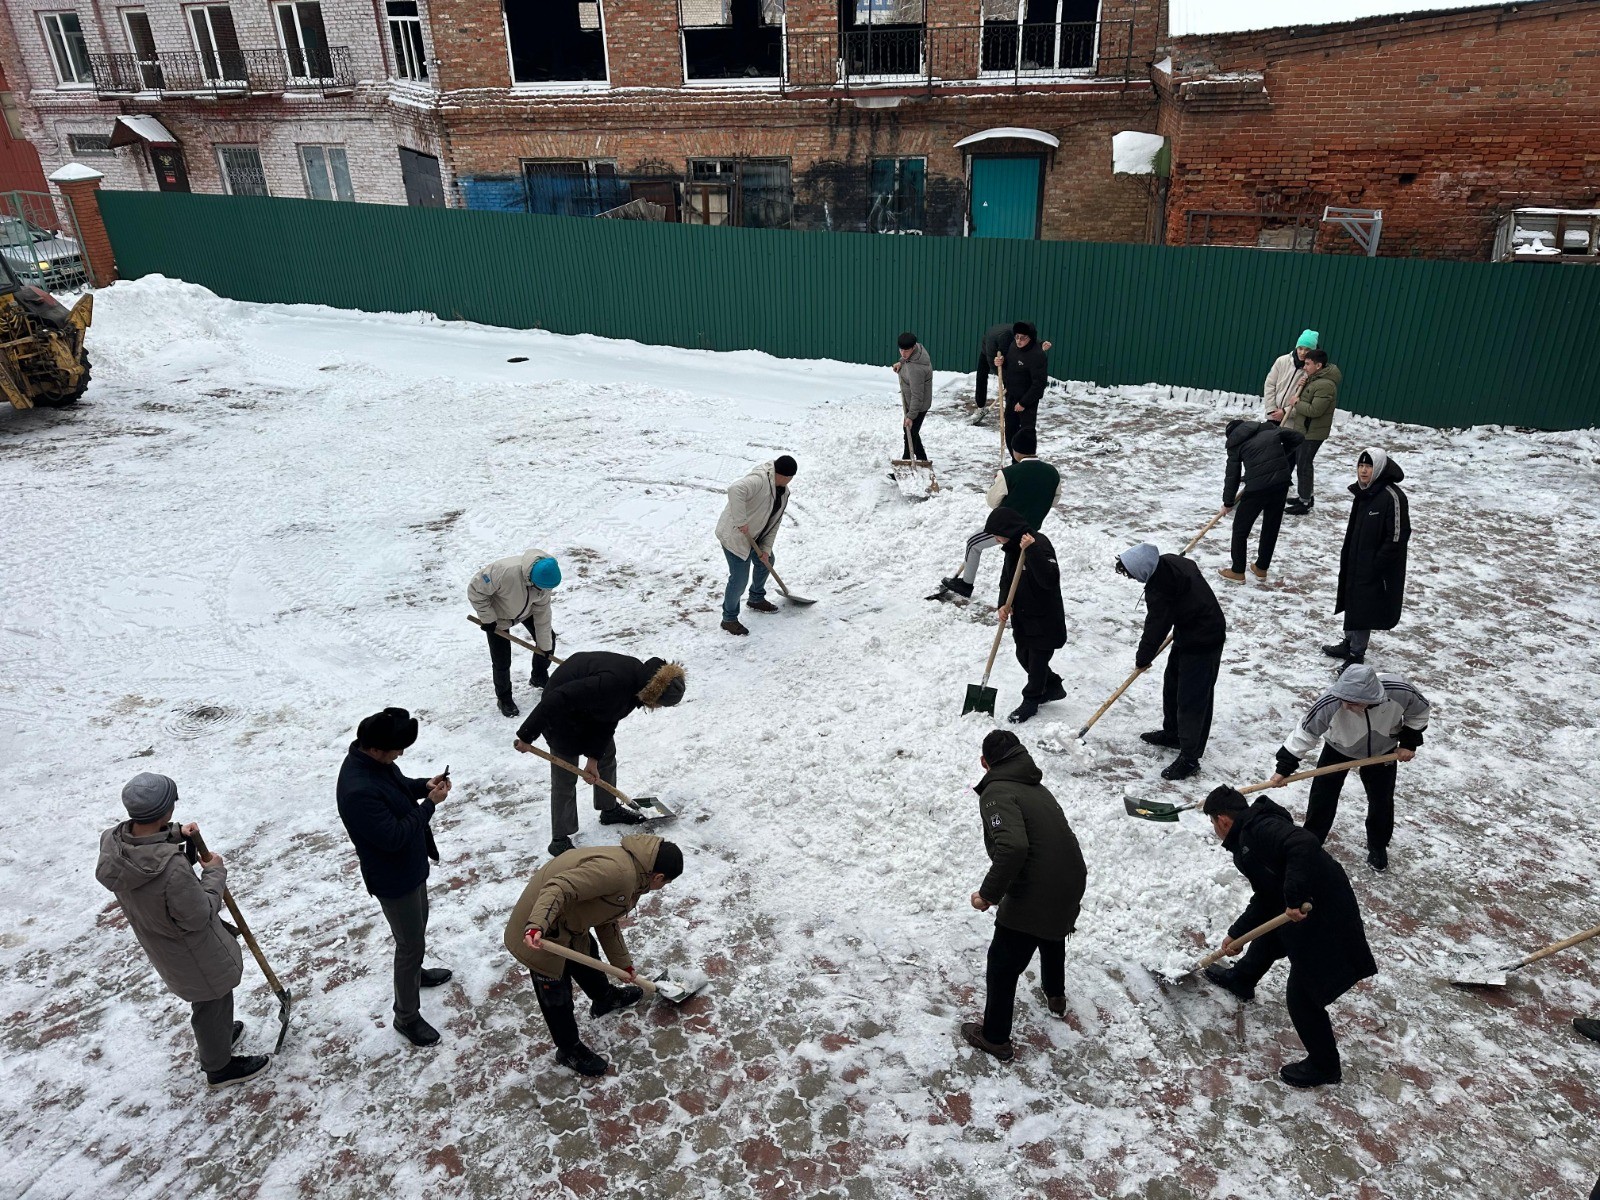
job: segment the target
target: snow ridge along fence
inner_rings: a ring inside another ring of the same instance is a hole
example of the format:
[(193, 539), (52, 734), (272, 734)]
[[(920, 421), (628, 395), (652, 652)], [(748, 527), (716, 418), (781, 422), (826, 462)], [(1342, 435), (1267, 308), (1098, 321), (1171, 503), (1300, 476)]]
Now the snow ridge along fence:
[(319, 304), (371, 311), (428, 311), (445, 318), (715, 350), (760, 349), (782, 357), (890, 363), (900, 331), (914, 330), (941, 369), (974, 370), (981, 331), (998, 320), (1031, 319), (1054, 345), (1049, 358), (1055, 376), (1111, 384), (1158, 383), (1259, 394), (1267, 369), (1305, 327), (1317, 329), (1344, 376), (1340, 408), (1385, 419), (1445, 427), (1493, 423), (1562, 430), (1600, 425), (1600, 363), (1591, 346), (1600, 327), (1600, 268), (1554, 264), (1495, 264), (1144, 245), (910, 237), (719, 228), (289, 199), (104, 191), (99, 198), (124, 278), (160, 272), (237, 300)]

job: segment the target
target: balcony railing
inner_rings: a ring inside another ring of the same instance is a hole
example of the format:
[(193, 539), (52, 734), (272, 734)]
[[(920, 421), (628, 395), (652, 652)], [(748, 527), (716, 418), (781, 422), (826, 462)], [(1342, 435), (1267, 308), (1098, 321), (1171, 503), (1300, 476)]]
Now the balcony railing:
[(927, 86), (970, 83), (1018, 88), (1084, 78), (1127, 80), (1131, 75), (1133, 55), (1131, 19), (1099, 22), (1026, 24), (1002, 22), (954, 26), (882, 26), (842, 31), (788, 32), (785, 90), (887, 86)]
[(90, 54), (90, 63), (97, 95), (117, 97), (151, 93), (164, 96), (273, 94), (294, 91), (326, 91), (354, 86), (355, 76), (348, 47), (220, 51), (204, 54), (193, 51), (163, 52), (151, 59), (132, 53)]

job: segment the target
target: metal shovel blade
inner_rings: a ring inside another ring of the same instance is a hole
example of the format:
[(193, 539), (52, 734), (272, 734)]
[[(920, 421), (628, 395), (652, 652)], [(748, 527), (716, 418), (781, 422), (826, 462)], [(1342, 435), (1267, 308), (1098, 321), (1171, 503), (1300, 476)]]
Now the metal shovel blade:
[(684, 979), (674, 980), (663, 976), (651, 981), (658, 996), (674, 1004), (680, 1004), (702, 991), (709, 983), (709, 977), (697, 972), (690, 972)]
[(1450, 982), (1454, 986), (1463, 988), (1486, 987), (1505, 987), (1508, 981), (1509, 965), (1496, 968), (1480, 965), (1463, 968)]
[(284, 988), (274, 993), (280, 1001), (280, 1030), (273, 1050), (274, 1054), (280, 1053), (289, 1028), (290, 1016), (292, 1004), (292, 994), (289, 989)]
[(966, 692), (962, 715), (978, 712), (994, 716), (997, 697), (997, 689), (980, 685), (968, 685)]
[(1161, 823), (1177, 823), (1181, 812), (1196, 807), (1192, 804), (1177, 806), (1164, 802), (1147, 800), (1139, 801), (1125, 796), (1124, 801), (1126, 814), (1140, 819)]
[(636, 796), (631, 798), (636, 810), (646, 822), (663, 822), (675, 820), (679, 814), (656, 796)]
[(815, 604), (817, 600), (786, 592), (783, 592), (784, 598), (791, 604), (798, 606), (809, 606)]

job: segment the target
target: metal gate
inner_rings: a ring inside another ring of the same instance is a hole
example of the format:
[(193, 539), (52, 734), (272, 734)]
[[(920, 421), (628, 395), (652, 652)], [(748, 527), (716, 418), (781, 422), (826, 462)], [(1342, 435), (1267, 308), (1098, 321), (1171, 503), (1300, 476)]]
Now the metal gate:
[(0, 193), (0, 252), (19, 280), (56, 293), (85, 290), (90, 287), (85, 248), (71, 207), (63, 197), (49, 193), (15, 191)]

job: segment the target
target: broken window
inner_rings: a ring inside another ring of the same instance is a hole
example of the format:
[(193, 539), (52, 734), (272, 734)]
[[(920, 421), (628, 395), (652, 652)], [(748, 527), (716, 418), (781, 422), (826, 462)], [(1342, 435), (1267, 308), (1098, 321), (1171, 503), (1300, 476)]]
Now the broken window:
[(882, 158), (871, 160), (871, 200), (867, 228), (875, 233), (923, 233), (925, 226), (925, 196), (926, 158)]
[(924, 28), (924, 0), (839, 0), (839, 17), (841, 53), (848, 74), (885, 76), (921, 74)]
[(730, 224), (761, 228), (783, 228), (792, 224), (793, 200), (789, 159), (744, 159), (730, 160), (690, 159), (688, 180), (685, 186), (684, 223), (718, 225)]
[(607, 79), (606, 53), (600, 0), (502, 0), (514, 82), (519, 84), (603, 82)]
[(784, 0), (678, 0), (686, 80), (774, 79), (781, 76)]
[(1099, 0), (985, 0), (982, 51), (982, 70), (991, 72), (1038, 73), (1088, 69), (1095, 65)]
[(617, 177), (615, 163), (592, 160), (524, 161), (523, 170), (529, 212), (546, 215), (591, 217), (626, 203), (631, 198), (627, 183)]

